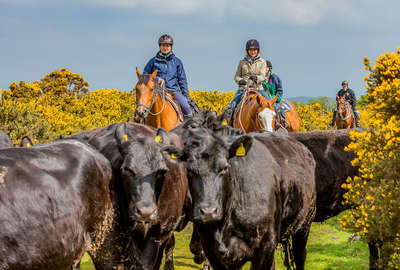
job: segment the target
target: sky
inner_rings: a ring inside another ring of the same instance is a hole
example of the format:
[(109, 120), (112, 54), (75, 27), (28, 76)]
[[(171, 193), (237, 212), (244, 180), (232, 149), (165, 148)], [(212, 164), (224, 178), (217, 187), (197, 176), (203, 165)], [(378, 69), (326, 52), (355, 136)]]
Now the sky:
[(175, 43), (173, 48), (175, 55), (183, 61), (190, 89), (231, 91), (238, 88), (233, 79), (239, 60), (245, 56), (245, 42), (253, 38), (260, 41), (262, 57), (272, 62), (274, 72), (282, 79), (285, 97), (306, 96), (334, 96), (340, 87), (341, 81), (346, 79), (358, 97), (366, 92), (363, 77), (368, 74), (363, 68), (363, 57), (368, 57), (373, 61), (382, 53), (394, 51), (400, 44), (400, 17), (397, 13), (400, 8), (400, 1), (394, 0), (182, 0), (0, 0), (0, 88), (7, 89), (12, 82), (39, 80), (51, 71), (65, 67), (71, 71), (82, 75), (90, 84), (90, 89), (113, 88), (130, 92), (137, 81), (135, 68), (143, 69), (145, 65), (158, 51), (157, 41), (160, 35), (167, 33), (173, 36)]

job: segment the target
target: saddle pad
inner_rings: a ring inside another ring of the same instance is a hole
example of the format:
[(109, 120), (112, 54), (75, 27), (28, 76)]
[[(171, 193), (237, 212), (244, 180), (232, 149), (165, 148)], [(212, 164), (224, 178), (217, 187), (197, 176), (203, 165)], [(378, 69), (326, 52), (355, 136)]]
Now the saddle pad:
[(175, 100), (174, 95), (171, 91), (166, 90), (166, 92), (165, 99), (169, 102), (170, 102), (172, 106), (175, 110), (178, 116), (179, 121), (183, 122), (184, 118), (183, 113), (181, 109), (180, 104)]
[(281, 105), (285, 112), (287, 112), (291, 110), (292, 108), (290, 104), (289, 105), (285, 99), (282, 104), (283, 105)]

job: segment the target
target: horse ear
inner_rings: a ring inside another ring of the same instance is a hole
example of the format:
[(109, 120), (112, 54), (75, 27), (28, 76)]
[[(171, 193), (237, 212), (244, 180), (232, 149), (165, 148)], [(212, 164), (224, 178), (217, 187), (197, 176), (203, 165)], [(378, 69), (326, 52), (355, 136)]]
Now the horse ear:
[(163, 128), (159, 128), (156, 135), (155, 140), (157, 143), (161, 143), (167, 145), (170, 143), (170, 140), (168, 132)]
[(261, 100), (260, 95), (257, 95), (256, 100), (258, 104), (261, 104)]
[(150, 76), (152, 79), (155, 79), (157, 75), (158, 70), (157, 69), (155, 70), (154, 71)]
[(138, 68), (136, 66), (136, 73), (138, 77), (139, 79), (141, 75), (141, 74)]
[(32, 141), (31, 140), (28, 136), (24, 136), (21, 140), (20, 145), (20, 147), (32, 147), (33, 145)]
[(115, 139), (117, 140), (118, 144), (118, 145), (122, 145), (123, 143), (128, 141), (130, 139), (128, 139), (126, 123), (124, 122), (119, 124), (118, 125), (115, 131)]

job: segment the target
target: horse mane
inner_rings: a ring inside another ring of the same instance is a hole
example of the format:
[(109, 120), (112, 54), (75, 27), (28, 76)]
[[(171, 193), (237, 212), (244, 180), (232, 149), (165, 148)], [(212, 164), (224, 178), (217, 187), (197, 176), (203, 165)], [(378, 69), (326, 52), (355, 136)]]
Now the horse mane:
[(142, 84), (147, 85), (150, 80), (150, 74), (146, 74), (144, 73), (140, 75), (138, 83)]

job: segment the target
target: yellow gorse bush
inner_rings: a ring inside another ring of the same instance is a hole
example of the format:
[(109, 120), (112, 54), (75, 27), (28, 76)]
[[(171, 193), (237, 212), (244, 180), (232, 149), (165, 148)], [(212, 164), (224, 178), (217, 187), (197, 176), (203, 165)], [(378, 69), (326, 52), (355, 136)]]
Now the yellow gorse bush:
[[(50, 73), (40, 80), (29, 83), (21, 82), (11, 84), (9, 90), (1, 90), (0, 117), (0, 128), (10, 134), (13, 141), (17, 143), (24, 135), (28, 135), (37, 142), (45, 142), (56, 139), (61, 135), (69, 135), (89, 129), (106, 126), (113, 123), (132, 120), (135, 108), (135, 95), (131, 92), (119, 91), (115, 89), (101, 89), (88, 92), (88, 84), (82, 76), (64, 68)], [(301, 119), (301, 131), (328, 129), (328, 123), (333, 113), (323, 108), (319, 103), (309, 105), (303, 104), (295, 105)], [(219, 114), (224, 110), (234, 97), (234, 91), (226, 92), (218, 90), (211, 91), (201, 90), (189, 90), (190, 97), (196, 102), (201, 109), (215, 110)]]
[(359, 166), (360, 177), (349, 178), (346, 185), (341, 186), (348, 191), (345, 195), (347, 202), (357, 207), (349, 211), (348, 215), (342, 217), (341, 222), (345, 229), (361, 235), (364, 240), (377, 242), (380, 256), (379, 262), (381, 269), (400, 269), (400, 199), (400, 139), (400, 50), (395, 53), (386, 53), (377, 58), (375, 65), (371, 68), (369, 59), (364, 59), (365, 67), (371, 73), (365, 78), (368, 92), (366, 110), (362, 111), (362, 122), (366, 130), (362, 132), (351, 132), (352, 143), (348, 146), (348, 150), (355, 152), (358, 157), (351, 163), (355, 166)]

